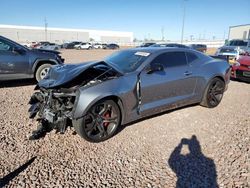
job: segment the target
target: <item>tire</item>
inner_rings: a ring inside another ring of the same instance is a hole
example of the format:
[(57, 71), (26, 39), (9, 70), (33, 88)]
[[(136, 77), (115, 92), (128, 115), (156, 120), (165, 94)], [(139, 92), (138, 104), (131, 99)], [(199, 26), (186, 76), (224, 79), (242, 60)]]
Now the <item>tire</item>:
[(110, 100), (101, 100), (92, 106), (84, 117), (77, 120), (73, 120), (72, 122), (76, 132), (83, 138), (88, 141), (90, 142), (94, 142), (95, 143), (104, 141), (112, 137), (116, 132), (120, 124), (121, 116), (120, 110), (118, 106), (114, 101)]
[(81, 47), (80, 46), (76, 49), (81, 50)]
[(36, 71), (35, 76), (35, 77), (38, 82), (43, 79), (46, 75), (46, 72), (47, 74), (49, 70), (52, 65), (50, 64), (43, 64), (39, 66)]
[(225, 82), (221, 79), (217, 77), (215, 78), (213, 78), (208, 84), (205, 90), (202, 101), (201, 101), (200, 105), (209, 108), (214, 108), (214, 107), (218, 106), (222, 99), (224, 93), (225, 87)]

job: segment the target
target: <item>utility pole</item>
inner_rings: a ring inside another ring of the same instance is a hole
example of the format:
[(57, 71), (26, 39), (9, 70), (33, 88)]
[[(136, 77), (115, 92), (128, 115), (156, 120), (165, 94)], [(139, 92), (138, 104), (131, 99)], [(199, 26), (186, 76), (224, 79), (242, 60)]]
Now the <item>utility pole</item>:
[(19, 42), (19, 32), (17, 32), (17, 38)]
[(161, 29), (162, 41), (164, 41), (164, 27), (162, 25)]
[(48, 25), (46, 17), (45, 16), (44, 22), (45, 26), (44, 24), (45, 28), (45, 41), (47, 41), (47, 27)]
[(184, 31), (185, 21), (186, 7), (186, 3), (184, 3), (188, 0), (183, 0), (183, 15), (182, 26), (181, 39), (181, 45), (183, 43)]
[(206, 30), (204, 30), (203, 33), (203, 40), (206, 40)]
[(193, 36), (195, 35), (190, 35), (190, 41), (193, 41)]

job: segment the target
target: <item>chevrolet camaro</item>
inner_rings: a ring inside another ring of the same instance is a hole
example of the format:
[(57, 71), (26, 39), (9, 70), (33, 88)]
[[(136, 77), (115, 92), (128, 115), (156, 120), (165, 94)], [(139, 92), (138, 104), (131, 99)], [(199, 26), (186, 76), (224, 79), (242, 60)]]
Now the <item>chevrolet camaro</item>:
[(31, 136), (30, 139), (38, 139), (43, 133), (56, 128), (62, 134), (65, 130), (67, 125), (72, 124), (78, 134), (87, 140), (93, 142), (98, 142), (106, 140), (115, 134), (119, 126), (149, 116), (168, 110), (192, 104), (198, 104), (210, 108), (216, 107), (221, 101), (230, 79), (230, 67), (228, 62), (210, 57), (202, 53), (191, 49), (177, 48), (167, 48), (150, 47), (146, 48), (138, 48), (122, 50), (115, 53), (100, 61), (96, 61), (79, 64), (69, 64), (53, 66), (49, 71), (46, 77), (37, 84), (35, 91), (30, 100), (31, 106), (29, 110), (31, 118), (37, 117), (39, 123), (38, 128)]

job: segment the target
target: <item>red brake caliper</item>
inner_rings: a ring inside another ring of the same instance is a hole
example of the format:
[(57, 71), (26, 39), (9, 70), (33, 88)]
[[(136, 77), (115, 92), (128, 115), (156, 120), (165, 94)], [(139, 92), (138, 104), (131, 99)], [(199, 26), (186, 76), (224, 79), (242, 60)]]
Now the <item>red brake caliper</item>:
[[(112, 117), (111, 116), (111, 111), (110, 113), (109, 111), (104, 114), (104, 119)], [(110, 123), (107, 122), (103, 123), (103, 126), (107, 127), (109, 124)]]

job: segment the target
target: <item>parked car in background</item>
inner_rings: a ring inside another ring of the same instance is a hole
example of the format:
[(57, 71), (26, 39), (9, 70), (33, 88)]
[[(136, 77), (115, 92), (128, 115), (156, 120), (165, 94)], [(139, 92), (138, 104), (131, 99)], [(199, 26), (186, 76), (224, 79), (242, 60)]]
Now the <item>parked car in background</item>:
[(192, 47), (191, 48), (204, 53), (207, 51), (207, 45), (201, 44), (192, 44), (188, 46)]
[(51, 66), (58, 64), (63, 64), (64, 60), (61, 57), (59, 52), (39, 49), (30, 49), (23, 46), (13, 41), (2, 36), (0, 36), (0, 80), (9, 80), (29, 78), (36, 78), (37, 82), (44, 78), (47, 74)]
[(93, 47), (91, 43), (87, 42), (85, 43), (81, 43), (77, 45), (74, 46), (74, 48), (79, 50), (82, 49), (87, 49), (88, 50), (93, 49)]
[(107, 45), (107, 43), (102, 43), (102, 48), (105, 49), (106, 49)]
[(64, 42), (61, 46), (61, 48), (67, 49), (66, 48), (70, 42)]
[(154, 44), (149, 47), (170, 47), (185, 48), (191, 48), (187, 46), (182, 44), (174, 43), (162, 43), (160, 44)]
[(55, 50), (57, 50), (61, 49), (61, 46), (57, 44), (53, 43), (48, 43), (38, 46), (38, 49)]
[(67, 49), (74, 49), (75, 45), (78, 45), (82, 43), (78, 41), (72, 41), (74, 42), (66, 43), (64, 44), (64, 48)]
[(119, 45), (112, 43), (110, 44), (106, 44), (108, 45), (103, 46), (103, 49), (118, 49), (121, 47)]
[(221, 56), (227, 56), (230, 62), (234, 62), (238, 58), (240, 54), (243, 54), (247, 52), (250, 52), (250, 40), (231, 40), (223, 46), (217, 49), (216, 54), (214, 55)]
[(30, 100), (31, 107), (29, 112), (31, 119), (38, 115), (39, 129), (33, 133), (30, 139), (38, 139), (40, 134), (44, 135), (44, 131), (50, 130), (54, 128), (62, 133), (65, 131), (68, 121), (71, 121), (77, 133), (82, 137), (91, 142), (98, 142), (106, 140), (115, 134), (119, 126), (157, 113), (187, 105), (200, 103), (203, 106), (210, 108), (216, 107), (221, 101), (230, 79), (230, 65), (225, 61), (217, 60), (199, 52), (185, 48), (157, 48), (150, 47), (146, 48), (132, 48), (116, 52), (103, 60), (79, 64), (70, 64), (58, 67), (58, 66), (53, 67), (46, 78), (38, 83), (36, 90)]
[(103, 45), (99, 43), (95, 43), (94, 45), (93, 43), (93, 48), (98, 49), (102, 49), (103, 47)]
[(36, 46), (36, 48), (40, 48), (38, 47), (43, 46), (49, 44), (51, 42), (46, 41), (43, 41), (39, 42)]
[(26, 43), (22, 43), (23, 46), (29, 48), (34, 48), (39, 44), (36, 42), (28, 42)]
[(153, 42), (146, 42), (148, 43), (144, 43), (137, 47), (148, 47), (157, 43)]
[(232, 66), (231, 73), (231, 77), (235, 79), (238, 79), (244, 81), (250, 82), (250, 55), (246, 55), (244, 56), (240, 56), (236, 63), (235, 62)]

